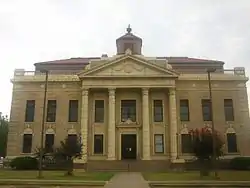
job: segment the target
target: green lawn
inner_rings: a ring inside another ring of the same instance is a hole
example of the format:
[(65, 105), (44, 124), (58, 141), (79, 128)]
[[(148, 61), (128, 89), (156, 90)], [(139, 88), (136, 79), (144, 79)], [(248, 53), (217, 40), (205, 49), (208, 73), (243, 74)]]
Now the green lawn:
[[(100, 181), (108, 181), (114, 174), (115, 173), (105, 172), (92, 172), (94, 173), (80, 171), (76, 170), (75, 172), (74, 170), (74, 176), (65, 176), (65, 171), (43, 171), (43, 179), (54, 180), (73, 180)], [(0, 182), (2, 178), (3, 179), (37, 179), (38, 173), (38, 171), (24, 171), (6, 170), (0, 170)]]
[[(200, 172), (168, 172), (166, 173), (143, 173), (143, 175), (146, 180), (153, 181), (180, 181), (197, 180), (214, 180), (213, 176), (213, 172), (209, 177), (206, 177), (201, 179), (199, 173)], [(219, 176), (221, 181), (250, 181), (250, 171), (219, 171)]]

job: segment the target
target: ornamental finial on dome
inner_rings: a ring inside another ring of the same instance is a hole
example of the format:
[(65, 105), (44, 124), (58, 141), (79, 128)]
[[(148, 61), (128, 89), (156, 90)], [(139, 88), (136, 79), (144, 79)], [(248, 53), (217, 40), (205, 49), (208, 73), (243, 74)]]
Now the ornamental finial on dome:
[(132, 30), (129, 23), (127, 30), (128, 33), (131, 33)]

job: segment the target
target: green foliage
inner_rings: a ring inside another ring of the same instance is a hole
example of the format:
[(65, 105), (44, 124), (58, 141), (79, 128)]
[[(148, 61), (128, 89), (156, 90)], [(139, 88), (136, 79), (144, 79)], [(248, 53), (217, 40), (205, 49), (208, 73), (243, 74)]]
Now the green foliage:
[(67, 137), (65, 140), (60, 142), (60, 147), (56, 148), (54, 154), (56, 160), (65, 160), (65, 161), (67, 165), (67, 171), (66, 175), (73, 175), (73, 160), (82, 156), (82, 145), (77, 137)]
[(77, 137), (77, 139), (71, 139), (67, 137), (65, 140), (60, 142), (60, 147), (56, 148), (54, 153), (56, 158), (58, 158), (68, 160), (73, 160), (75, 158), (81, 157), (82, 153), (81, 154), (82, 149), (82, 145)]
[(250, 157), (237, 157), (233, 159), (230, 162), (230, 168), (236, 170), (250, 170)]
[(0, 157), (5, 157), (6, 155), (7, 144), (8, 134), (8, 122), (9, 124), (7, 116), (3, 116), (1, 112), (0, 113)]
[(42, 157), (44, 160), (47, 155), (45, 148), (42, 149), (42, 148), (37, 147), (34, 152), (33, 155), (35, 158), (39, 159), (40, 157), (40, 153), (42, 153)]
[[(210, 129), (206, 127), (205, 128), (192, 130), (190, 133), (192, 137), (193, 149), (195, 155), (198, 159), (199, 160), (211, 160), (213, 155), (213, 135)], [(217, 158), (223, 154), (222, 150), (224, 143), (216, 130), (215, 133), (215, 144), (216, 144), (215, 148), (216, 153), (215, 153)]]
[(35, 158), (26, 156), (24, 157), (17, 157), (13, 159), (10, 163), (10, 167), (13, 169), (18, 170), (34, 170), (38, 169), (38, 160)]

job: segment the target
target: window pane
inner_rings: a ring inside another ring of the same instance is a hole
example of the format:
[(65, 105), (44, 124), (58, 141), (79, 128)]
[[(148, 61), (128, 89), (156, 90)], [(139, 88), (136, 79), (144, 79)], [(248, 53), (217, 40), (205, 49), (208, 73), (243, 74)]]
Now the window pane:
[(100, 122), (98, 123), (104, 122), (104, 100), (95, 100), (95, 122)]
[(32, 145), (32, 134), (24, 134), (23, 137), (23, 146), (22, 153), (31, 153)]
[(32, 122), (34, 121), (35, 109), (35, 100), (27, 100), (26, 103), (25, 118), (25, 122)]
[(237, 151), (237, 138), (235, 133), (228, 133), (227, 136), (227, 143), (228, 153), (236, 153)]
[(45, 141), (45, 151), (48, 153), (52, 153), (53, 152), (54, 140), (54, 134), (46, 134)]
[(69, 103), (69, 114), (68, 121), (71, 122), (77, 122), (78, 120), (78, 100), (70, 100)]
[(136, 122), (136, 100), (121, 100), (121, 121), (124, 122), (128, 120), (129, 118), (132, 122)]
[(47, 122), (55, 122), (56, 120), (56, 109), (57, 107), (56, 100), (48, 100), (47, 107)]
[(224, 99), (224, 106), (225, 120), (228, 121), (234, 121), (234, 113), (233, 100), (231, 99)]
[(163, 105), (162, 100), (154, 100), (154, 122), (163, 122)]
[(187, 99), (183, 99), (181, 100), (180, 101), (180, 120), (183, 121), (189, 121), (189, 101)]
[(202, 99), (202, 106), (203, 120), (206, 121), (211, 121), (211, 111), (210, 107), (211, 109), (211, 104), (209, 99)]
[(68, 141), (71, 143), (77, 143), (77, 135), (75, 134), (71, 134), (69, 135), (68, 136)]
[(103, 154), (103, 135), (94, 135), (94, 154)]
[(193, 153), (192, 146), (192, 139), (190, 134), (181, 134), (181, 145), (182, 153)]
[(155, 134), (154, 137), (155, 151), (155, 153), (164, 153), (164, 141), (163, 136), (165, 135), (161, 134)]

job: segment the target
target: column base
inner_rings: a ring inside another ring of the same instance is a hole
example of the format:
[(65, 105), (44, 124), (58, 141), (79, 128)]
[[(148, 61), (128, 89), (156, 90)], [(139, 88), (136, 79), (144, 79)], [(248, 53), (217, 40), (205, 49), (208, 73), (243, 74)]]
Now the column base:
[(87, 163), (87, 161), (83, 159), (74, 159), (73, 163), (74, 161), (74, 163), (83, 164)]
[(110, 160), (116, 160), (116, 157), (108, 157), (106, 160), (112, 161)]
[(87, 161), (82, 159), (76, 159), (72, 162), (74, 162), (74, 169), (81, 169), (82, 171), (86, 171), (87, 169)]
[(171, 159), (171, 163), (179, 164), (184, 163), (185, 163), (185, 160), (183, 159)]
[(140, 160), (151, 160), (151, 158), (149, 157), (144, 157)]

